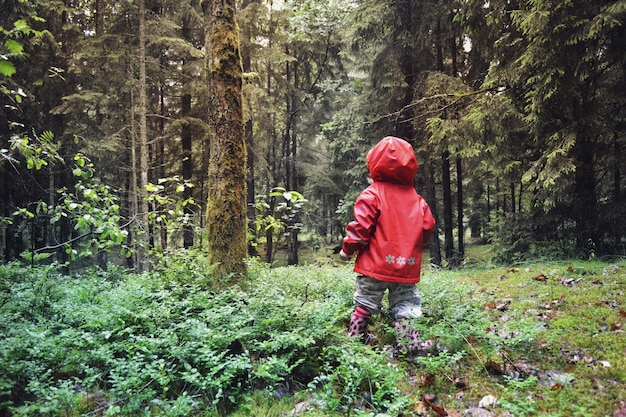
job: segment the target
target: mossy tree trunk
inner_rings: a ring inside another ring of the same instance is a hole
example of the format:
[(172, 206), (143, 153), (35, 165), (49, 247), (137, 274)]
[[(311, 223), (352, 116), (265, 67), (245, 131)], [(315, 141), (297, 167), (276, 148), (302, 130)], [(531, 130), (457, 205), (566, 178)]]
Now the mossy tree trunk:
[(204, 0), (202, 4), (204, 19), (207, 83), (209, 104), (208, 122), (212, 129), (208, 175), (208, 197), (206, 214), (209, 261), (216, 266), (217, 276), (230, 277), (234, 280), (242, 280), (247, 274), (245, 259), (247, 255), (246, 188), (246, 150), (244, 129), (242, 87), (242, 65), (239, 42), (239, 32), (236, 20), (236, 0)]

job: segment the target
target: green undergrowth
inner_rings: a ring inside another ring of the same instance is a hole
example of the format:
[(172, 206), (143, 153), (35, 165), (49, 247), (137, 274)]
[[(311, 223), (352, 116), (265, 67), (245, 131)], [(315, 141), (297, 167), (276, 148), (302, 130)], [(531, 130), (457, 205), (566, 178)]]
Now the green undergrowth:
[(388, 311), (374, 317), (370, 329), (378, 337), (368, 346), (345, 336), (352, 305), (354, 275), (349, 265), (328, 261), (305, 266), (272, 268), (251, 260), (249, 281), (242, 287), (227, 287), (211, 277), (203, 253), (184, 252), (170, 256), (150, 274), (136, 275), (114, 267), (108, 271), (90, 270), (67, 277), (54, 266), (31, 267), (13, 263), (0, 268), (0, 414), (16, 416), (288, 416), (416, 416), (459, 415), (480, 408), (494, 416), (611, 416), (626, 398), (624, 337), (626, 270), (623, 263), (583, 262), (539, 264), (516, 267), (479, 267), (447, 271), (425, 266), (421, 284), (424, 317), (414, 322), (422, 337), (433, 340), (438, 348), (425, 355), (410, 358), (394, 351), (395, 339)]

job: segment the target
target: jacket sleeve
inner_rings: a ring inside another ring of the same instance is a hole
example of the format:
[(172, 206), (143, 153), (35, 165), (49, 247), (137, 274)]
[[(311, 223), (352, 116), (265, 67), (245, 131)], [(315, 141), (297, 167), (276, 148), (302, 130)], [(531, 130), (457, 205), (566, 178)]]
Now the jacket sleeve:
[(377, 196), (372, 191), (370, 187), (360, 194), (355, 203), (354, 208), (354, 220), (349, 223), (346, 228), (346, 235), (343, 240), (342, 245), (342, 249), (346, 254), (351, 255), (368, 245), (371, 237), (373, 235), (379, 215), (379, 206)]
[(436, 222), (429, 206), (424, 199), (423, 202), (424, 207), (423, 212), (423, 241), (424, 245), (428, 242), (434, 233), (436, 224)]

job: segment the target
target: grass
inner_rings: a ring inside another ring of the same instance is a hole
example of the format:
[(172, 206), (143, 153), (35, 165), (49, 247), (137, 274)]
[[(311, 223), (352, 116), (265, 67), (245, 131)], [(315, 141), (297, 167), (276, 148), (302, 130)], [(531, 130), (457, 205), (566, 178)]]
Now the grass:
[(491, 266), (489, 248), (472, 246), (465, 268), (444, 270), (425, 265), (421, 284), (424, 317), (414, 322), (422, 337), (434, 340), (441, 347), (439, 353), (415, 358), (392, 354), (395, 338), (387, 310), (374, 318), (370, 329), (379, 337), (369, 346), (346, 337), (354, 282), (352, 268), (324, 250), (302, 252), (310, 264), (297, 267), (272, 267), (251, 261), (248, 290), (215, 291), (202, 256), (186, 253), (168, 258), (168, 266), (156, 269), (152, 275), (131, 275), (119, 270), (64, 278), (51, 267), (5, 266), (0, 269), (0, 415), (76, 416), (81, 415), (132, 416), (330, 416), (439, 416), (486, 415), (497, 417), (612, 416), (626, 398), (625, 318), (626, 262), (575, 261), (503, 266)]
[[(428, 409), (420, 399), (425, 392), (437, 394), (439, 404), (453, 417), (477, 406), (488, 395), (495, 397), (495, 405), (485, 406), (496, 416), (612, 416), (626, 397), (626, 347), (624, 331), (625, 315), (626, 266), (623, 261), (615, 263), (570, 261), (519, 265), (508, 267), (489, 266), (490, 247), (478, 246), (471, 249), (470, 265), (481, 265), (447, 272), (426, 267), (420, 287), (427, 316), (419, 326), (423, 334), (444, 343), (457, 343), (450, 348), (453, 353), (463, 352), (462, 357), (431, 357), (411, 362), (400, 359), (389, 362), (401, 367), (406, 376), (402, 389), (410, 400), (403, 415), (438, 415), (432, 408), (425, 414), (419, 414), (418, 410)], [(383, 315), (375, 320), (373, 330), (382, 335), (382, 342), (372, 348), (382, 350), (386, 341), (392, 343), (388, 325), (389, 318)], [(471, 309), (472, 315), (481, 316), (474, 321), (450, 317)], [(319, 415), (317, 410), (311, 413), (299, 412), (301, 416)], [(437, 310), (447, 310), (443, 316)]]
[[(626, 287), (626, 270), (623, 264), (610, 264), (591, 262), (569, 262), (526, 266), (521, 268), (491, 269), (464, 275), (464, 279), (476, 288), (476, 299), (488, 311), (493, 322), (503, 326), (512, 323), (502, 334), (503, 357), (502, 364), (508, 364), (522, 368), (530, 367), (532, 376), (539, 378), (536, 389), (528, 392), (534, 409), (526, 415), (582, 415), (598, 416), (611, 415), (618, 401), (626, 398), (624, 386), (626, 375), (624, 324), (625, 317), (624, 294)], [(515, 332), (522, 328), (522, 323), (538, 327), (531, 343), (523, 344), (507, 343), (508, 337), (515, 338)], [(502, 395), (506, 401), (513, 401), (510, 390), (503, 390)], [(490, 381), (486, 379), (480, 382), (487, 385)]]

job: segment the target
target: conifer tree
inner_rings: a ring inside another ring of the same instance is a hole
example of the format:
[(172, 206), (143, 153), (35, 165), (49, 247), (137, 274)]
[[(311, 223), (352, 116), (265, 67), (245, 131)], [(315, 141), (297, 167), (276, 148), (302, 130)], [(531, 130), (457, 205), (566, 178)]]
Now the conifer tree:
[(207, 229), (207, 239), (210, 263), (216, 265), (216, 273), (224, 278), (230, 276), (242, 283), (247, 273), (245, 259), (247, 255), (246, 188), (246, 147), (244, 133), (242, 83), (243, 75), (239, 41), (239, 31), (236, 19), (236, 2), (232, 0), (205, 0), (202, 5), (204, 11), (206, 44), (206, 71), (209, 106), (208, 122), (211, 127), (210, 144), (210, 159), (208, 171), (209, 190), (206, 213)]

